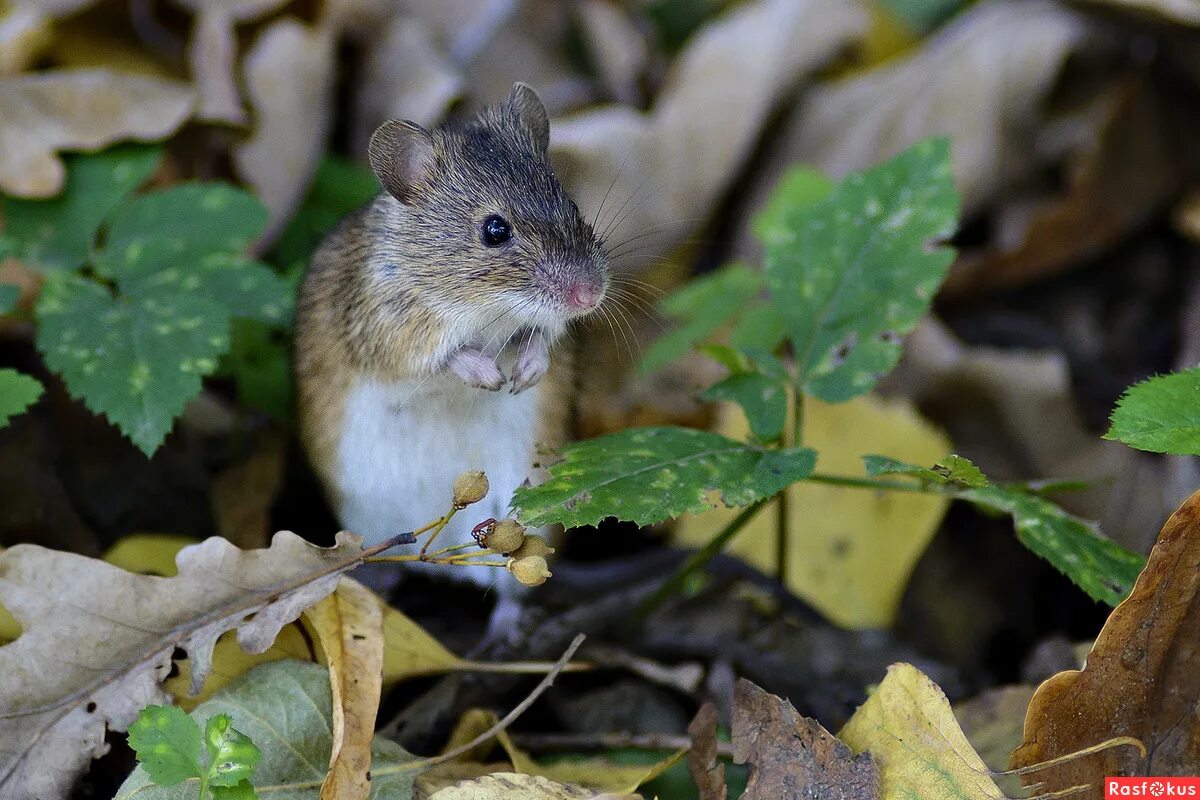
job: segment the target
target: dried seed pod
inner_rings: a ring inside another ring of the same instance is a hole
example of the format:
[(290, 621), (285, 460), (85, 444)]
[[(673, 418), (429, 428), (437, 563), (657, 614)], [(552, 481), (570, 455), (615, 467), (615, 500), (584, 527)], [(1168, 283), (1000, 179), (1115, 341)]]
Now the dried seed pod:
[(542, 584), (551, 576), (546, 559), (540, 556), (528, 556), (520, 559), (510, 559), (506, 566), (508, 570), (518, 581), (527, 586), (537, 586)]
[(520, 547), (511, 552), (511, 556), (516, 559), (532, 556), (538, 556), (545, 557), (554, 553), (556, 548), (551, 547), (545, 538), (535, 535), (526, 535), (524, 541)]
[(480, 471), (467, 471), (462, 473), (456, 478), (453, 488), (453, 504), (455, 508), (460, 509), (477, 502), (485, 497), (489, 489), (489, 483), (485, 474)]
[(481, 542), (482, 546), (500, 553), (510, 553), (521, 547), (526, 539), (524, 526), (509, 517), (496, 522), (484, 535)]

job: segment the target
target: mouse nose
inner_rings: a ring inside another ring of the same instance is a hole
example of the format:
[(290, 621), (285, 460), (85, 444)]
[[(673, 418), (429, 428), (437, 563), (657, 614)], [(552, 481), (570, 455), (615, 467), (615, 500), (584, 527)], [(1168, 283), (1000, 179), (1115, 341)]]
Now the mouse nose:
[(595, 307), (601, 298), (602, 290), (600, 286), (592, 283), (580, 282), (571, 285), (567, 294), (569, 303), (572, 308), (582, 310), (589, 310)]

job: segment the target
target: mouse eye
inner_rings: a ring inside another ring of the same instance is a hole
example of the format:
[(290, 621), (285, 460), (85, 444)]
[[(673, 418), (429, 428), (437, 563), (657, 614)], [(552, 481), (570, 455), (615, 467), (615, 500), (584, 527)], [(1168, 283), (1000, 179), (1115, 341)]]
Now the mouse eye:
[(499, 215), (493, 214), (485, 219), (482, 228), (482, 235), (483, 243), (489, 247), (497, 247), (510, 240), (512, 234), (509, 222)]

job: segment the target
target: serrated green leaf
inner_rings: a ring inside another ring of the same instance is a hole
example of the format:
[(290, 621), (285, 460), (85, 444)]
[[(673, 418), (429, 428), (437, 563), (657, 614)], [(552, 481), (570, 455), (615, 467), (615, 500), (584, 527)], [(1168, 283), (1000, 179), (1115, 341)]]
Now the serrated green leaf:
[(216, 182), (192, 182), (142, 194), (121, 205), (109, 217), (105, 248), (110, 257), (124, 258), (128, 248), (140, 246), (149, 239), (166, 239), (173, 246), (176, 258), (199, 256), (215, 253), (241, 253), (262, 232), (267, 220), (266, 208), (251, 193), (228, 184)]
[[(161, 157), (161, 149), (151, 146), (130, 145), (111, 148), (95, 154), (67, 156), (67, 172), (63, 191), (54, 198), (38, 201), (8, 199), (4, 201), (5, 230), (4, 237), (11, 254), (31, 266), (47, 270), (65, 270), (80, 267), (88, 260), (99, 228), (110, 211), (153, 173)], [(160, 226), (174, 220), (159, 220)]]
[[(330, 683), (327, 669), (314, 663), (284, 660), (257, 666), (192, 711), (192, 719), (202, 721), (219, 714), (230, 715), (237, 729), (254, 741), (263, 755), (255, 769), (253, 782), (259, 796), (273, 800), (317, 800), (328, 769), (333, 740)], [(394, 800), (411, 797), (413, 778), (422, 771), (406, 766), (414, 758), (395, 743), (378, 736), (372, 743), (371, 800)], [(117, 791), (115, 800), (196, 800), (198, 783), (191, 780), (171, 787), (155, 786), (144, 768), (139, 766)], [(214, 797), (220, 800), (245, 797), (214, 786)]]
[(684, 513), (709, 509), (717, 499), (731, 507), (747, 505), (809, 475), (815, 465), (816, 453), (809, 449), (766, 450), (705, 431), (674, 427), (655, 427), (628, 430), (572, 444), (562, 449), (563, 460), (549, 468), (550, 476), (541, 486), (518, 488), (512, 503), (514, 513), (527, 524), (595, 525), (607, 517), (649, 525)]
[(274, 262), (286, 266), (299, 262), (307, 263), (313, 251), (328, 231), (349, 214), (375, 197), (382, 189), (372, 170), (339, 157), (327, 156), (320, 162), (307, 196), (277, 241), (271, 257)]
[(12, 311), (16, 306), (21, 294), (20, 286), (8, 283), (0, 283), (0, 315), (6, 314)]
[(678, 328), (659, 338), (646, 353), (639, 366), (640, 371), (650, 372), (685, 354), (697, 343), (705, 339), (743, 310), (744, 305), (760, 291), (763, 285), (761, 274), (741, 264), (733, 264), (690, 281), (686, 286), (665, 299), (661, 306), (663, 313), (682, 322)]
[(279, 422), (285, 423), (292, 419), (293, 377), (287, 339), (284, 333), (260, 322), (244, 319), (235, 319), (232, 326), (231, 347), (219, 364), (219, 374), (231, 377), (236, 381), (238, 399), (240, 403), (263, 411)]
[(128, 729), (128, 743), (137, 755), (140, 766), (154, 783), (164, 787), (173, 786), (191, 778), (199, 779), (203, 772), (199, 760), (201, 742), (199, 725), (181, 709), (173, 706), (150, 705), (143, 708), (138, 718)]
[(1050, 563), (1094, 599), (1115, 606), (1128, 595), (1145, 563), (1145, 558), (1128, 551), (1101, 535), (1090, 525), (1068, 513), (1047, 499), (1005, 486), (989, 486), (985, 488), (960, 490), (956, 496), (974, 503), (1012, 516), (1019, 540), (1034, 553)]
[(210, 786), (235, 787), (249, 780), (254, 769), (261, 759), (261, 752), (250, 738), (232, 727), (232, 721), (229, 715), (224, 713), (215, 715), (207, 720), (205, 727), (205, 744), (209, 758), (207, 774)]
[(200, 391), (202, 377), (215, 371), (218, 357), (229, 347), (229, 314), (223, 307), (206, 298), (183, 293), (161, 292), (138, 298), (115, 296), (100, 284), (75, 276), (63, 276), (47, 282), (38, 303), (38, 346), (49, 366), (62, 375), (69, 391), (95, 412), (109, 417), (147, 456), (154, 452), (172, 426), (173, 420)]
[(797, 213), (803, 211), (826, 199), (833, 191), (836, 185), (832, 180), (822, 173), (809, 167), (793, 167), (779, 180), (765, 206), (752, 220), (752, 229), (757, 238), (766, 245), (785, 243), (793, 230), (788, 221)]
[(225, 307), (229, 314), (276, 325), (289, 325), (292, 316), (295, 292), (290, 283), (267, 265), (236, 253), (218, 252), (203, 253), (192, 250), (180, 239), (151, 235), (114, 250), (107, 249), (98, 256), (97, 265), (103, 274), (116, 280), (123, 294), (139, 298), (186, 294), (202, 297)]
[(893, 368), (901, 352), (901, 337), (911, 331), (925, 313), (953, 258), (953, 249), (934, 245), (954, 232), (960, 203), (951, 173), (948, 142), (939, 139), (922, 142), (897, 157), (866, 172), (850, 174), (825, 201), (785, 216), (786, 234), (766, 244), (766, 279), (775, 307), (784, 320), (796, 354), (798, 374), (804, 390), (828, 402), (842, 402), (870, 391), (881, 377)]
[(1134, 448), (1155, 452), (1200, 455), (1200, 366), (1172, 374), (1155, 377), (1130, 387), (1120, 399), (1112, 415), (1110, 429), (1104, 438), (1120, 441)]
[(868, 477), (892, 474), (902, 474), (935, 484), (963, 488), (982, 488), (991, 484), (979, 468), (966, 458), (956, 455), (950, 455), (938, 461), (933, 467), (927, 468), (906, 463), (886, 456), (870, 455), (862, 457)]
[(707, 389), (701, 396), (705, 401), (716, 401), (720, 400), (736, 402), (744, 410), (752, 432), (761, 441), (769, 442), (778, 439), (783, 430), (787, 415), (788, 403), (787, 384), (759, 372), (745, 372), (733, 375)]
[(42, 384), (35, 378), (12, 369), (4, 368), (0, 370), (0, 427), (7, 425), (11, 418), (23, 413), (40, 398), (44, 390)]
[(247, 781), (243, 781), (233, 786), (214, 786), (210, 787), (213, 800), (258, 800), (258, 796), (253, 786)]

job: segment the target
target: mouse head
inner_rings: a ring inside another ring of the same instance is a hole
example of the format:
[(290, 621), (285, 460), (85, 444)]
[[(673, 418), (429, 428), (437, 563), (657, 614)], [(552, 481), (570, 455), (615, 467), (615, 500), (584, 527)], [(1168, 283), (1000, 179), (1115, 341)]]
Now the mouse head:
[(467, 123), (441, 126), (431, 131), (409, 121), (391, 121), (378, 128), (370, 142), (370, 163), (386, 190), (405, 207), (405, 247), (416, 248), (405, 263), (416, 264), (412, 278), (445, 302), (451, 314), (462, 308), (511, 315), (511, 323), (557, 333), (571, 319), (594, 310), (603, 301), (609, 278), (603, 245), (556, 178), (548, 161), (549, 119), (539, 97), (528, 85), (517, 83), (506, 103)]

